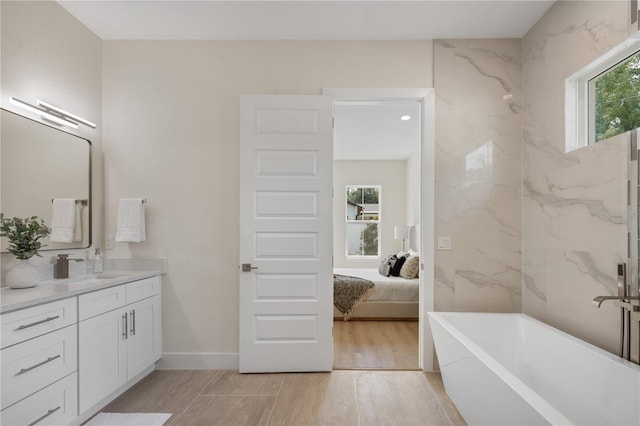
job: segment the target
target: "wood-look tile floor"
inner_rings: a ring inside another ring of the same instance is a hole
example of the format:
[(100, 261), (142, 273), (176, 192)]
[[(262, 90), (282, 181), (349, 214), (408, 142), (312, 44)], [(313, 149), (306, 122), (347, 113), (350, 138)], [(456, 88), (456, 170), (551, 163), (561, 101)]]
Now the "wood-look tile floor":
[(334, 321), (333, 333), (334, 345), (334, 369), (374, 369), (397, 370), (419, 370), (418, 359), (418, 321), (355, 321)]
[(102, 410), (106, 412), (161, 412), (174, 414), (165, 425), (231, 426), (252, 425), (343, 425), (348, 426), (375, 425), (466, 425), (464, 421), (444, 392), (439, 374), (416, 371), (335, 371), (328, 373), (243, 374), (234, 371), (165, 371), (159, 370), (152, 373)]

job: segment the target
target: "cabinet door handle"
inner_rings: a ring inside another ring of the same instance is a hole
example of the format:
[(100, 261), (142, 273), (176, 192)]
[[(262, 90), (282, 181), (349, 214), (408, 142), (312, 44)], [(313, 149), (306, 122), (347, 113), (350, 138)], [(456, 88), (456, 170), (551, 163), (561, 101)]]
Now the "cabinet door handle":
[(57, 359), (61, 357), (60, 353), (58, 355), (51, 357), (50, 357), (43, 361), (32, 366), (25, 368), (24, 368), (17, 372), (14, 376), (18, 376), (48, 363)]
[(49, 317), (45, 318), (45, 319), (28, 324), (19, 326), (18, 328), (14, 329), (14, 331), (17, 331), (32, 327), (41, 324), (60, 318), (60, 315), (55, 315), (57, 316)]
[(134, 308), (131, 312), (131, 319), (132, 325), (131, 323), (131, 328), (130, 332), (132, 336), (135, 335), (135, 327), (136, 329), (135, 322), (135, 310)]
[(128, 338), (127, 315), (125, 312), (123, 315), (123, 340), (125, 340)]
[(37, 424), (60, 409), (61, 409), (61, 406), (58, 406), (58, 407), (48, 410), (46, 414), (43, 415), (34, 421), (28, 424), (28, 426), (33, 426)]

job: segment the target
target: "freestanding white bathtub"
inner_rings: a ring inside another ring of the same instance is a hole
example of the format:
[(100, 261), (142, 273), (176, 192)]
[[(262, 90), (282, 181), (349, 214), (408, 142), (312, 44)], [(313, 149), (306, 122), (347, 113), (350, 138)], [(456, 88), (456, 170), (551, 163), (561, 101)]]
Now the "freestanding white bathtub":
[(616, 425), (621, 426), (640, 425), (640, 367), (525, 315), (518, 314), (463, 313), (429, 312), (430, 322), (445, 389), (466, 421), (471, 425)]

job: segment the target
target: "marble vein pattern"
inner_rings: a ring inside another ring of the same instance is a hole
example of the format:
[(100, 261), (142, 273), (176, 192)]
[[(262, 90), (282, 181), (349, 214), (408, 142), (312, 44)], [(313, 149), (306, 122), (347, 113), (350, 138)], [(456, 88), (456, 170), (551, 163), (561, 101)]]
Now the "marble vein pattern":
[(436, 236), (452, 236), (452, 251), (435, 251), (435, 310), (517, 312), (521, 310), (522, 229), (521, 142), (521, 40), (435, 40), (434, 45), (434, 86), (436, 90)]
[(442, 311), (446, 312), (455, 310), (455, 281), (453, 256), (449, 255), (442, 255), (438, 257), (439, 262), (434, 269), (434, 282), (435, 286), (434, 293), (434, 309), (437, 311)]
[(523, 38), (522, 85), (522, 161), (523, 219), (522, 223), (523, 257), (522, 304), (524, 312), (610, 351), (616, 352), (619, 310), (605, 304), (598, 310), (590, 305), (594, 296), (612, 294), (615, 289), (616, 263), (626, 258), (627, 219), (628, 213), (626, 196), (628, 134), (570, 152), (565, 150), (565, 86), (567, 78), (627, 38), (629, 5), (628, 1), (559, 1), (554, 4), (545, 15)]
[(506, 248), (487, 246), (464, 246), (457, 249), (455, 254), (456, 264), (455, 278), (456, 282), (455, 302), (456, 310), (461, 311), (502, 312), (521, 312), (521, 250), (511, 250)]
[(546, 321), (547, 291), (546, 287), (547, 281), (547, 276), (546, 251), (538, 249), (530, 249), (523, 253), (523, 275), (522, 298), (522, 308), (524, 312), (533, 317), (542, 321)]

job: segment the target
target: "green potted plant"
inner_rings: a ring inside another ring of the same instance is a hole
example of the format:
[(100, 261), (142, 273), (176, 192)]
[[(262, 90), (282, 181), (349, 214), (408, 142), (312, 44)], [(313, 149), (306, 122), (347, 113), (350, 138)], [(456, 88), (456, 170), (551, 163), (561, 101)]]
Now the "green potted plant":
[(30, 258), (36, 255), (39, 256), (38, 251), (43, 245), (39, 240), (48, 236), (51, 231), (44, 223), (44, 221), (36, 216), (25, 218), (5, 218), (3, 213), (0, 213), (0, 237), (7, 237), (9, 244), (7, 250), (15, 256), (18, 260), (18, 264), (8, 271), (6, 278), (7, 285), (12, 288), (26, 288), (36, 286), (40, 280), (37, 268), (29, 262)]

